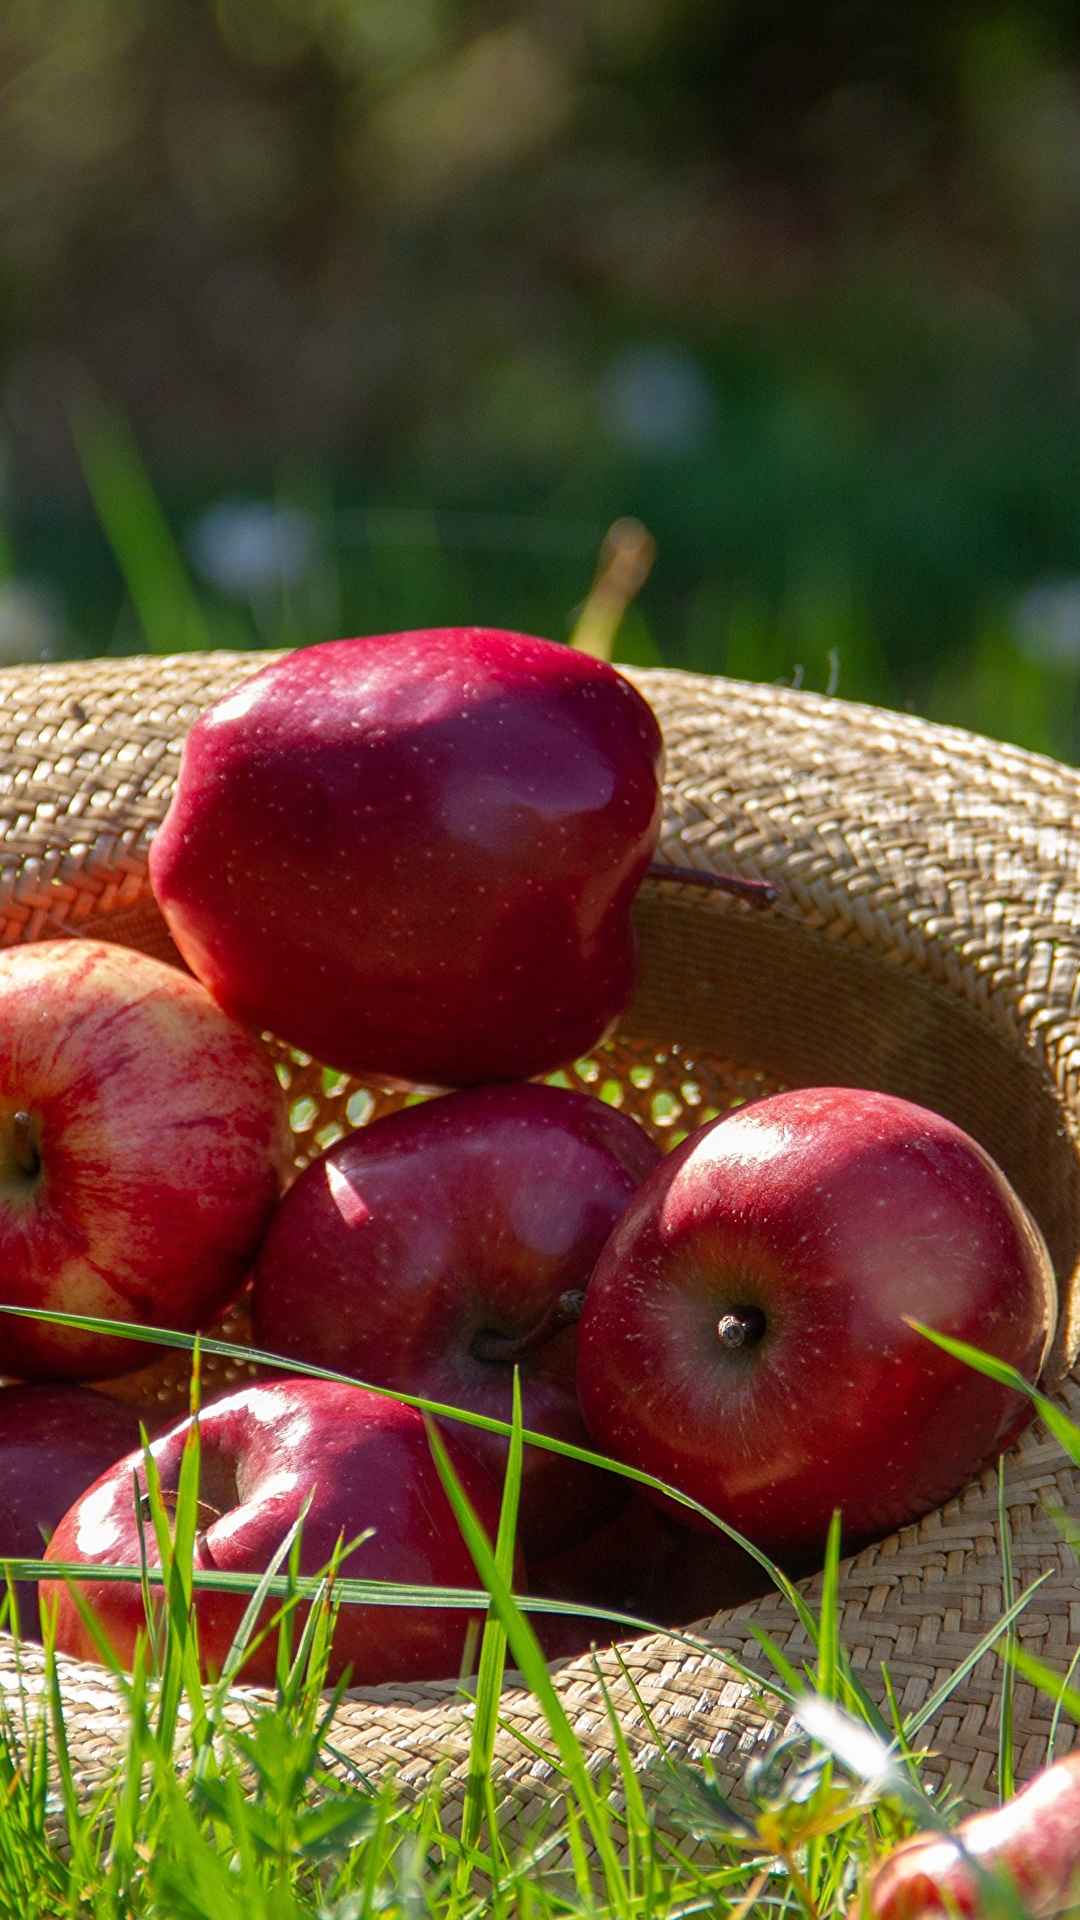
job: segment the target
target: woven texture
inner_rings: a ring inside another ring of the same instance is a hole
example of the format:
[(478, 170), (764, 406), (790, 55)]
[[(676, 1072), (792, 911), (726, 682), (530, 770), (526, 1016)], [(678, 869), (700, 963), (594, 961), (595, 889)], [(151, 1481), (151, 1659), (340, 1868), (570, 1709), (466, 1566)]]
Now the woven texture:
[[(674, 882), (648, 885), (639, 902), (643, 982), (613, 1049), (577, 1066), (581, 1085), (607, 1075), (625, 1103), (668, 1137), (723, 1105), (784, 1084), (870, 1084), (926, 1102), (968, 1128), (994, 1154), (1040, 1221), (1055, 1261), (1064, 1311), (1049, 1375), (1077, 1414), (1080, 1388), (1066, 1370), (1076, 1351), (1080, 1205), (1080, 949), (1077, 938), (1080, 775), (1036, 756), (914, 719), (775, 688), (660, 672), (631, 675), (661, 717), (668, 755), (665, 860), (772, 879), (779, 904), (765, 915)], [(267, 658), (221, 654), (98, 662), (0, 673), (0, 943), (93, 931), (173, 958), (146, 881), (146, 848), (167, 804), (184, 734), (197, 713)], [(931, 1515), (844, 1565), (842, 1636), (878, 1699), (884, 1659), (904, 1708), (919, 1708), (1001, 1614), (1003, 1580), (994, 1472)], [(665, 1633), (558, 1669), (559, 1690), (579, 1736), (600, 1765), (612, 1752), (604, 1692), (618, 1711), (640, 1765), (648, 1767), (659, 1737), (677, 1752), (710, 1752), (729, 1790), (770, 1727), (752, 1692), (723, 1661), (724, 1648), (761, 1670), (753, 1620), (798, 1662), (804, 1637), (785, 1602), (772, 1596), (707, 1624), (700, 1651)], [(1080, 1525), (1080, 1483), (1057, 1446), (1038, 1425), (1022, 1436), (1005, 1463), (1005, 1501), (1018, 1589), (1050, 1574), (1018, 1625), (1020, 1640), (1063, 1671), (1080, 1644), (1080, 1590), (1075, 1559), (1046, 1510), (1063, 1509)], [(450, 1761), (450, 1792), (462, 1787), (470, 1710), (449, 1684), (379, 1689), (345, 1699), (331, 1737), (370, 1776), (390, 1764), (405, 1782), (425, 1781), (437, 1759)], [(987, 1654), (922, 1733), (939, 1758), (928, 1768), (975, 1805), (991, 1798), (1000, 1702), (1000, 1663)], [(278, 1048), (293, 1105), (298, 1161), (386, 1107), (386, 1097)], [(547, 1736), (534, 1700), (511, 1676), (504, 1691), (499, 1780), (529, 1821), (557, 1792), (557, 1769), (536, 1756)], [(99, 1670), (65, 1663), (65, 1693), (76, 1713), (75, 1761), (89, 1783), (112, 1763), (123, 1724), (110, 1682)], [(1025, 1778), (1044, 1761), (1051, 1708), (1021, 1684), (1014, 1704), (1018, 1775)], [(11, 1645), (0, 1637), (0, 1687), (15, 1689)], [(23, 1685), (37, 1685), (37, 1656), (23, 1651)], [(164, 1406), (180, 1385), (157, 1383)]]

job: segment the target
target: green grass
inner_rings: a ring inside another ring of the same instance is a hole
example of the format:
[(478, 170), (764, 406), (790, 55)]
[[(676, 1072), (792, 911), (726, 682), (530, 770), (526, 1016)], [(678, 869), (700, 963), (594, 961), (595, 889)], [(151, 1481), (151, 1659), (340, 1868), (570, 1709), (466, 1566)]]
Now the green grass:
[[(419, 1794), (363, 1774), (335, 1748), (332, 1720), (339, 1695), (324, 1688), (335, 1610), (350, 1598), (400, 1606), (430, 1602), (429, 1591), (344, 1580), (332, 1564), (316, 1579), (299, 1578), (295, 1531), (261, 1581), (192, 1571), (199, 1470), (198, 1422), (192, 1426), (174, 1515), (167, 1513), (147, 1456), (150, 1521), (161, 1563), (122, 1574), (142, 1582), (150, 1627), (130, 1675), (119, 1671), (102, 1636), (98, 1648), (122, 1695), (125, 1738), (112, 1772), (88, 1794), (68, 1759), (74, 1733), (46, 1620), (46, 1712), (11, 1703), (0, 1716), (0, 1913), (30, 1920), (60, 1915), (116, 1920), (354, 1920), (375, 1914), (439, 1920), (612, 1916), (612, 1920), (670, 1920), (692, 1914), (826, 1920), (847, 1912), (874, 1862), (912, 1831), (949, 1826), (957, 1808), (927, 1792), (921, 1734), (966, 1674), (990, 1650), (1080, 1719), (1080, 1695), (1072, 1683), (1023, 1653), (1011, 1630), (1036, 1588), (1014, 1598), (982, 1642), (916, 1714), (900, 1715), (885, 1674), (886, 1713), (880, 1712), (848, 1660), (838, 1629), (839, 1526), (833, 1524), (817, 1610), (773, 1570), (808, 1631), (809, 1657), (797, 1667), (758, 1630), (769, 1671), (741, 1671), (776, 1723), (773, 1742), (748, 1763), (737, 1794), (725, 1796), (711, 1764), (672, 1753), (638, 1701), (659, 1755), (641, 1777), (597, 1665), (598, 1690), (608, 1701), (613, 1762), (593, 1772), (529, 1624), (538, 1603), (512, 1593), (513, 1546), (524, 1438), (566, 1453), (576, 1449), (523, 1431), (518, 1397), (510, 1424), (473, 1419), (510, 1436), (498, 1539), (486, 1539), (432, 1423), (431, 1446), (488, 1603), (476, 1680), (461, 1683), (475, 1700), (464, 1803), (450, 1795), (437, 1763)], [(492, 1772), (502, 1680), (508, 1654), (536, 1697), (546, 1723), (545, 1755), (557, 1776), (562, 1811), (530, 1832), (521, 1832)], [(250, 1591), (249, 1606), (220, 1680), (200, 1678), (195, 1589), (224, 1583)], [(231, 1684), (254, 1637), (277, 1636), (277, 1690), (239, 1724), (225, 1713)], [(1054, 1431), (1073, 1459), (1080, 1459), (1080, 1430), (1054, 1405)], [(475, 1590), (438, 1591), (440, 1605), (477, 1606)], [(193, 1405), (198, 1409), (199, 1343), (162, 1333), (163, 1344), (195, 1347)], [(999, 1777), (1008, 1790), (1014, 1761), (1005, 1732)], [(41, 1562), (8, 1562), (8, 1578), (33, 1576)], [(1000, 1374), (1000, 1364), (965, 1351), (962, 1357)]]
[[(445, 496), (443, 513), (370, 502), (401, 497), (401, 481), (370, 479), (366, 505), (344, 481), (285, 485), (279, 504), (303, 507), (318, 530), (310, 576), (245, 601), (192, 581), (176, 534), (228, 483), (208, 476), (164, 510), (123, 417), (98, 401), (72, 419), (74, 438), (98, 524), (69, 515), (0, 532), (0, 578), (22, 566), (51, 582), (73, 618), (62, 649), (76, 654), (292, 646), (358, 633), (478, 621), (566, 639), (586, 592), (606, 521), (629, 510), (643, 517), (659, 540), (659, 562), (617, 636), (616, 659), (636, 666), (669, 665), (900, 707), (1071, 761), (1080, 761), (1080, 656), (1048, 665), (1024, 654), (1015, 629), (1016, 596), (1035, 581), (1080, 575), (1080, 546), (1042, 496), (1044, 468), (1028, 460), (1020, 488), (1004, 444), (997, 450), (1004, 492), (977, 465), (946, 486), (936, 460), (916, 472), (885, 458), (873, 482), (855, 466), (836, 494), (816, 469), (773, 447), (767, 418), (745, 422), (738, 466), (621, 478), (532, 496)], [(877, 489), (876, 514), (847, 552), (834, 551), (845, 498), (857, 518)], [(1061, 506), (1076, 462), (1068, 432), (1055, 455)], [(1042, 499), (1046, 539), (1026, 539), (1022, 529)], [(814, 509), (803, 527), (795, 496)]]

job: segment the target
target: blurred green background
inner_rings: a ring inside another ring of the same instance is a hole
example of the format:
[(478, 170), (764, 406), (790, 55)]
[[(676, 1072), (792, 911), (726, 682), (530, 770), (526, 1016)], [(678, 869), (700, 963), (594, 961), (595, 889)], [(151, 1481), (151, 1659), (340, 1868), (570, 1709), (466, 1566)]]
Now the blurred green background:
[(476, 620), (564, 637), (589, 584), (602, 531), (617, 515), (639, 515), (658, 540), (657, 568), (623, 628), (620, 654), (890, 703), (1080, 761), (1080, 8), (1059, 0), (996, 7), (971, 0), (506, 0), (7, 0), (0, 14), (0, 327), (3, 477), (0, 661), (208, 644), (270, 645), (410, 625)]

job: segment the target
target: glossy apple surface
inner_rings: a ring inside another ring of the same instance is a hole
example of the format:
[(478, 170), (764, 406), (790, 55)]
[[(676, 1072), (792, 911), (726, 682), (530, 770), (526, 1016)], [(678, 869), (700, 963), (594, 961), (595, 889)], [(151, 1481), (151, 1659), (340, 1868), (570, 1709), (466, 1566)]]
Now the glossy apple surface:
[(849, 1908), (849, 1920), (965, 1920), (990, 1920), (1006, 1911), (1035, 1917), (1074, 1912), (1080, 1879), (1080, 1755), (1074, 1752), (1042, 1771), (1003, 1805), (970, 1815), (948, 1833), (921, 1834), (903, 1843), (878, 1866), (867, 1886)]
[[(263, 1047), (201, 985), (180, 971), (120, 946), (74, 938), (12, 948), (0, 954), (0, 1303), (155, 1324), (187, 1331), (206, 1325), (236, 1297), (245, 1282), (292, 1156), (285, 1102)], [(0, 1371), (23, 1378), (87, 1380), (127, 1371), (146, 1360), (147, 1350), (131, 1341), (0, 1315)]]
[[(0, 1557), (40, 1558), (55, 1528), (74, 1501), (114, 1462), (140, 1444), (139, 1417), (135, 1409), (81, 1386), (40, 1384), (8, 1387), (0, 1390)], [(24, 1637), (38, 1638), (36, 1582), (17, 1582), (20, 1630)]]
[(987, 1153), (951, 1123), (908, 1102), (871, 1092), (827, 1088), (782, 1093), (704, 1127), (677, 1149), (642, 1187), (604, 1250), (589, 1287), (579, 1330), (579, 1396), (597, 1447), (672, 1483), (777, 1556), (821, 1549), (834, 1507), (842, 1510), (849, 1545), (876, 1539), (944, 1501), (993, 1458), (1024, 1421), (1028, 1401), (951, 1359), (905, 1324), (905, 1315), (987, 1350), (1036, 1379), (1055, 1324), (1057, 1288), (1040, 1231)]
[[(556, 1309), (562, 1296), (584, 1288), (612, 1227), (661, 1154), (637, 1123), (590, 1096), (545, 1086), (495, 1086), (452, 1094), (380, 1120), (334, 1146), (302, 1172), (275, 1214), (256, 1266), (251, 1308), (257, 1346), (380, 1385), (509, 1420), (514, 1364), (520, 1367), (525, 1425), (586, 1447), (589, 1443), (575, 1399), (575, 1329)], [(536, 1448), (526, 1448), (520, 1519), (524, 1551), (554, 1552), (589, 1533), (626, 1497), (626, 1482)], [(505, 1441), (459, 1426), (456, 1434), (501, 1478)]]
[[(343, 1576), (475, 1588), (478, 1578), (432, 1458), (422, 1417), (414, 1410), (358, 1388), (310, 1379), (256, 1385), (211, 1404), (200, 1414), (202, 1505), (195, 1568), (252, 1573), (264, 1571), (310, 1493), (313, 1497), (303, 1528), (299, 1571), (317, 1575), (329, 1562), (342, 1535), (347, 1543), (371, 1528), (374, 1532), (341, 1562)], [(341, 1608), (328, 1676), (332, 1684), (349, 1668), (355, 1685), (457, 1676), (471, 1611), (351, 1605)], [(145, 1485), (140, 1455), (119, 1462), (66, 1513), (50, 1543), (48, 1559), (95, 1565), (139, 1565), (140, 1547), (132, 1475)], [(144, 1617), (140, 1586), (90, 1582), (80, 1587), (120, 1658), (129, 1665)], [(195, 1600), (201, 1657), (208, 1673), (220, 1672), (248, 1597), (201, 1590)], [(485, 1470), (449, 1436), (447, 1449), (474, 1507), (492, 1539), (498, 1524), (498, 1494)], [(75, 1657), (94, 1660), (94, 1645), (62, 1583), (42, 1581), (42, 1603), (58, 1605), (58, 1647)], [(188, 1421), (183, 1420), (151, 1443), (164, 1493), (177, 1490)], [(275, 1679), (276, 1631), (254, 1650), (242, 1670), (245, 1681), (271, 1685)], [(159, 1564), (155, 1543), (148, 1533), (151, 1564)]]
[(338, 1068), (446, 1087), (528, 1078), (581, 1055), (604, 1033), (630, 1000), (637, 960), (628, 910), (656, 844), (661, 815), (659, 726), (647, 704), (615, 670), (565, 646), (516, 634), (467, 628), (386, 635), (314, 645), (273, 664), (201, 716), (186, 740), (174, 799), (149, 854), (153, 889), (181, 954), (225, 1007)]

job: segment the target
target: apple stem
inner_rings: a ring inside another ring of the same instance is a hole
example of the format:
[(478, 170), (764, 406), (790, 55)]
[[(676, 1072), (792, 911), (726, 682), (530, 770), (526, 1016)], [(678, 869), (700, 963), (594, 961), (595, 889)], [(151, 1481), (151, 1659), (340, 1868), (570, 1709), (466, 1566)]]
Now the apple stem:
[(765, 1316), (759, 1307), (748, 1306), (730, 1310), (720, 1317), (718, 1324), (718, 1334), (722, 1344), (732, 1350), (754, 1347), (759, 1343), (766, 1329)]
[(24, 1110), (19, 1110), (13, 1114), (13, 1147), (15, 1160), (21, 1171), (29, 1178), (34, 1178), (40, 1171), (40, 1155), (33, 1138), (31, 1114)]
[(519, 1337), (504, 1336), (492, 1331), (481, 1331), (472, 1342), (472, 1352), (480, 1360), (513, 1363), (543, 1347), (566, 1327), (575, 1324), (580, 1317), (585, 1298), (584, 1290), (568, 1289), (558, 1296), (531, 1331)]
[(778, 890), (772, 883), (662, 862), (652, 862), (648, 870), (649, 878), (677, 882), (732, 894), (754, 907), (763, 908), (773, 904), (778, 897)]

